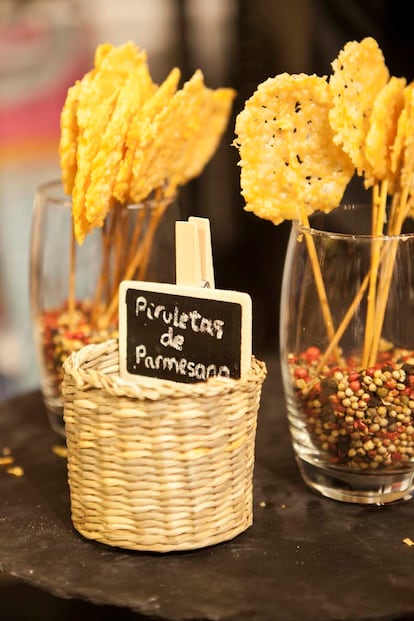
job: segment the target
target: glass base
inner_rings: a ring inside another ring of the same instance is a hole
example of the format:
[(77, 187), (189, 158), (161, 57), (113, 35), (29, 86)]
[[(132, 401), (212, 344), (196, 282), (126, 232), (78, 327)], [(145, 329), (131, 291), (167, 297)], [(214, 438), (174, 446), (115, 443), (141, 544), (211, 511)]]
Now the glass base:
[(345, 502), (353, 503), (382, 505), (398, 501), (403, 501), (411, 499), (414, 493), (414, 470), (402, 471), (390, 473), (381, 472), (375, 473), (353, 472), (312, 464), (298, 457), (297, 461), (302, 478), (308, 486), (326, 497)]

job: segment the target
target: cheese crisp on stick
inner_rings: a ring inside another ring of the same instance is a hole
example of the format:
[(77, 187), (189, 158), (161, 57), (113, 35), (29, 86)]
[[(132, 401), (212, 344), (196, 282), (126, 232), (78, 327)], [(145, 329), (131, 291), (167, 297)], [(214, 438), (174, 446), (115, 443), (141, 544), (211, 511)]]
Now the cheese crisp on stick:
[(411, 102), (414, 90), (414, 83), (411, 83), (405, 87), (403, 94), (403, 108), (398, 119), (397, 130), (394, 142), (392, 146), (391, 155), (391, 173), (395, 175), (400, 175), (405, 147), (409, 133), (409, 119), (412, 106)]
[(242, 193), (246, 202), (246, 209), (277, 224), (284, 220), (301, 219), (317, 210), (330, 211), (338, 205), (345, 189), (353, 174), (354, 168), (348, 156), (333, 142), (333, 132), (329, 124), (329, 113), (332, 103), (329, 87), (325, 78), (303, 74), (292, 75), (285, 73), (269, 79), (261, 84), (237, 117), (235, 130), (237, 137), (235, 144), (240, 150), (241, 183)]
[(62, 181), (65, 193), (71, 195), (77, 169), (77, 147), (78, 135), (77, 112), (81, 87), (81, 82), (77, 81), (73, 86), (68, 89), (66, 101), (61, 114), (61, 133), (59, 147), (59, 152), (61, 161), (62, 177)]
[(86, 195), (91, 182), (95, 158), (99, 156), (102, 142), (115, 110), (120, 93), (125, 87), (130, 71), (134, 69), (139, 61), (139, 52), (131, 43), (127, 43), (117, 48), (105, 45), (103, 49), (98, 48), (96, 64), (96, 68), (90, 72), (82, 79), (76, 115), (78, 127), (77, 152), (77, 167), (72, 191), (74, 227), (76, 237), (80, 243), (93, 226), (90, 222), (102, 221), (99, 212), (103, 215), (107, 211), (108, 205), (101, 199), (97, 205), (93, 205), (92, 213), (88, 213), (87, 208)]
[(160, 87), (153, 83), (148, 69), (146, 52), (138, 49), (131, 41), (117, 47), (105, 42), (96, 49), (94, 68), (69, 89), (61, 116), (61, 136), (59, 148), (63, 184), (66, 192), (72, 195), (74, 232), (78, 243), (82, 243), (86, 235), (95, 227), (102, 227), (107, 215), (117, 203), (139, 203), (157, 192), (158, 198), (165, 197), (169, 200), (178, 187), (200, 173), (217, 148), (228, 121), (235, 92), (229, 88), (211, 90), (205, 87), (203, 73), (199, 70), (179, 89), (180, 70), (174, 67)]
[(392, 160), (392, 149), (397, 133), (398, 120), (403, 109), (404, 105), (404, 91), (406, 84), (406, 80), (402, 78), (391, 77), (390, 81), (385, 85), (379, 93), (374, 102), (367, 135), (365, 147), (365, 154), (371, 168), (374, 177), (369, 181), (369, 185), (373, 184), (375, 179), (382, 180), (388, 179), (389, 185), (389, 190), (392, 190), (395, 177), (392, 173), (391, 158)]
[[(174, 168), (173, 175), (173, 186), (185, 184), (189, 180), (199, 175), (217, 148), (219, 140), (225, 130), (230, 113), (232, 104), (236, 93), (232, 89), (226, 88), (220, 88), (216, 90), (205, 89), (204, 104), (200, 112), (200, 121), (197, 131), (196, 129), (188, 142), (188, 148), (183, 151), (180, 158), (172, 164)], [(191, 142), (193, 146), (191, 149)]]
[[(147, 132), (144, 136), (143, 144), (137, 149), (132, 169), (133, 171), (130, 195), (133, 202), (138, 202), (147, 196), (152, 189), (166, 186), (170, 195), (174, 193), (178, 185), (182, 185), (203, 169), (215, 150), (227, 123), (230, 112), (230, 105), (234, 98), (235, 92), (231, 89), (222, 89), (227, 105), (221, 109), (208, 104), (212, 92), (205, 86), (202, 72), (198, 69), (182, 88), (177, 90), (154, 120), (153, 124), (149, 122)], [(208, 148), (201, 140), (204, 131), (209, 128), (211, 132)], [(194, 167), (186, 167), (191, 160)]]
[(382, 235), (400, 235), (406, 216), (414, 217), (414, 83), (407, 84), (405, 78), (390, 77), (382, 52), (374, 38), (366, 37), (359, 42), (351, 41), (346, 44), (332, 63), (333, 72), (329, 79), (314, 76), (281, 74), (260, 84), (236, 119), (236, 144), (240, 151), (241, 187), (247, 210), (278, 224), (284, 220), (295, 219), (308, 226), (308, 216), (317, 210), (326, 212), (339, 206), (344, 192), (355, 172), (362, 178), (366, 189), (371, 188), (371, 235), (379, 240), (371, 249), (370, 270), (335, 333), (331, 331), (332, 322), (317, 255), (310, 237), (305, 236), (330, 343), (320, 365), (338, 344), (366, 291), (367, 305), (363, 352), (361, 358), (362, 366), (373, 366), (376, 362), (398, 244), (394, 246), (385, 261), (380, 239)]
[(332, 64), (333, 71), (329, 83), (333, 101), (333, 106), (329, 114), (329, 121), (334, 131), (334, 142), (341, 146), (351, 159), (360, 176), (365, 175), (365, 187), (372, 185), (373, 171), (365, 152), (365, 144), (370, 125), (370, 119), (376, 97), (387, 83), (389, 75), (382, 52), (373, 38), (368, 37), (359, 42), (351, 41), (346, 44)]
[(102, 226), (105, 218), (115, 199), (113, 197), (115, 181), (124, 153), (124, 147), (128, 130), (133, 120), (144, 104), (151, 96), (156, 88), (149, 73), (146, 58), (146, 54), (142, 52), (138, 54), (135, 51), (130, 61), (131, 66), (118, 96), (114, 110), (102, 137), (99, 148), (91, 164), (90, 182), (85, 195), (85, 209), (88, 222), (91, 228)]
[(160, 115), (170, 100), (176, 92), (180, 78), (180, 72), (178, 68), (173, 68), (165, 80), (144, 103), (140, 111), (132, 120), (126, 136), (124, 157), (120, 162), (114, 189), (114, 196), (120, 203), (131, 202), (140, 202), (132, 199), (131, 194), (132, 174), (139, 175), (146, 155), (145, 151), (150, 143), (154, 140), (158, 127)]
[(186, 142), (189, 123), (198, 124), (197, 113), (201, 105), (201, 101), (204, 91), (203, 74), (199, 70), (184, 85), (182, 89), (177, 90), (167, 102), (163, 109), (156, 119), (154, 127), (149, 126), (149, 136), (142, 146), (142, 151), (137, 150), (134, 161), (130, 195), (134, 202), (142, 201), (154, 188), (162, 188), (170, 177), (170, 172), (174, 159), (178, 157)]

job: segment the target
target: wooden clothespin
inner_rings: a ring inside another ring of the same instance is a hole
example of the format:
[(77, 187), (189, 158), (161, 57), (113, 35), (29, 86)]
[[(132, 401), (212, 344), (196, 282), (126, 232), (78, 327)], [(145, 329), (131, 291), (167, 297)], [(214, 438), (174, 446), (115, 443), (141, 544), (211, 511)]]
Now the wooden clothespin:
[(210, 225), (209, 219), (191, 216), (187, 221), (176, 221), (176, 284), (182, 286), (189, 286), (215, 288)]

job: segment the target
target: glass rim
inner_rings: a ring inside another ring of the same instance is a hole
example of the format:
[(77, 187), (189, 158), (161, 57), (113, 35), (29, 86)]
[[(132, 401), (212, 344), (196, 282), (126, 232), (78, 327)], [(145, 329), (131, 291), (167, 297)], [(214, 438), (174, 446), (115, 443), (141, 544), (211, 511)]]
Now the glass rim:
[[(292, 220), (292, 223), (298, 231), (304, 234), (310, 234), (313, 236), (327, 237), (331, 239), (356, 240), (366, 241), (375, 240), (379, 241), (412, 239), (414, 236), (414, 232), (408, 232), (392, 235), (388, 234), (374, 235), (370, 233), (346, 232), (340, 232), (316, 227), (309, 221), (309, 225), (303, 223), (298, 220)], [(310, 221), (313, 217), (324, 217), (335, 216), (335, 212), (356, 211), (359, 209), (371, 207), (370, 203), (344, 203), (329, 212), (325, 212), (319, 211), (314, 213), (309, 216)]]
[[(41, 197), (48, 200), (50, 203), (58, 205), (65, 205), (71, 208), (72, 204), (71, 197), (65, 194), (63, 188), (61, 180), (56, 178), (39, 184), (36, 189), (36, 196)], [(59, 194), (55, 191), (58, 190)]]
[[(61, 179), (56, 178), (39, 184), (36, 189), (36, 196), (48, 200), (51, 204), (66, 206), (72, 209), (72, 197), (64, 193), (63, 185)], [(164, 201), (168, 201), (168, 203), (173, 203), (177, 197), (176, 191), (170, 195), (163, 196), (158, 199), (154, 196), (150, 196), (138, 203), (126, 203), (123, 207), (130, 210), (141, 209), (145, 207), (149, 207), (154, 208)], [(60, 195), (55, 194), (55, 190), (59, 191)]]

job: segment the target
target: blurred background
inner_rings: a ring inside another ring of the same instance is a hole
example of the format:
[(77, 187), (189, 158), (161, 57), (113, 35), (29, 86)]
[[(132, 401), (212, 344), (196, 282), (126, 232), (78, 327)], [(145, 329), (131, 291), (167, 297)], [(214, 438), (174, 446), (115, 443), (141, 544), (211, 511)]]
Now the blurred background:
[(106, 41), (118, 45), (130, 39), (147, 51), (153, 80), (161, 82), (173, 66), (180, 66), (185, 81), (197, 67), (203, 71), (208, 87), (233, 86), (238, 92), (229, 126), (218, 151), (201, 176), (180, 192), (182, 216), (194, 215), (209, 217), (211, 224), (217, 287), (247, 291), (252, 296), (254, 317), (253, 340), (255, 353), (262, 356), (277, 351), (280, 283), (289, 222), (276, 226), (244, 211), (239, 183), (238, 152), (232, 145), (235, 117), (260, 82), (283, 71), (325, 74), (330, 73), (330, 64), (346, 41), (370, 35), (377, 39), (391, 73), (412, 79), (412, 34), (409, 17), (410, 2), (380, 0), (204, 0), (0, 0), (0, 396), (5, 397), (37, 387), (38, 380), (32, 342), (28, 293), (29, 242), (33, 196), (37, 185), (59, 175), (57, 151), (60, 112), (69, 86), (91, 68), (95, 46)]

